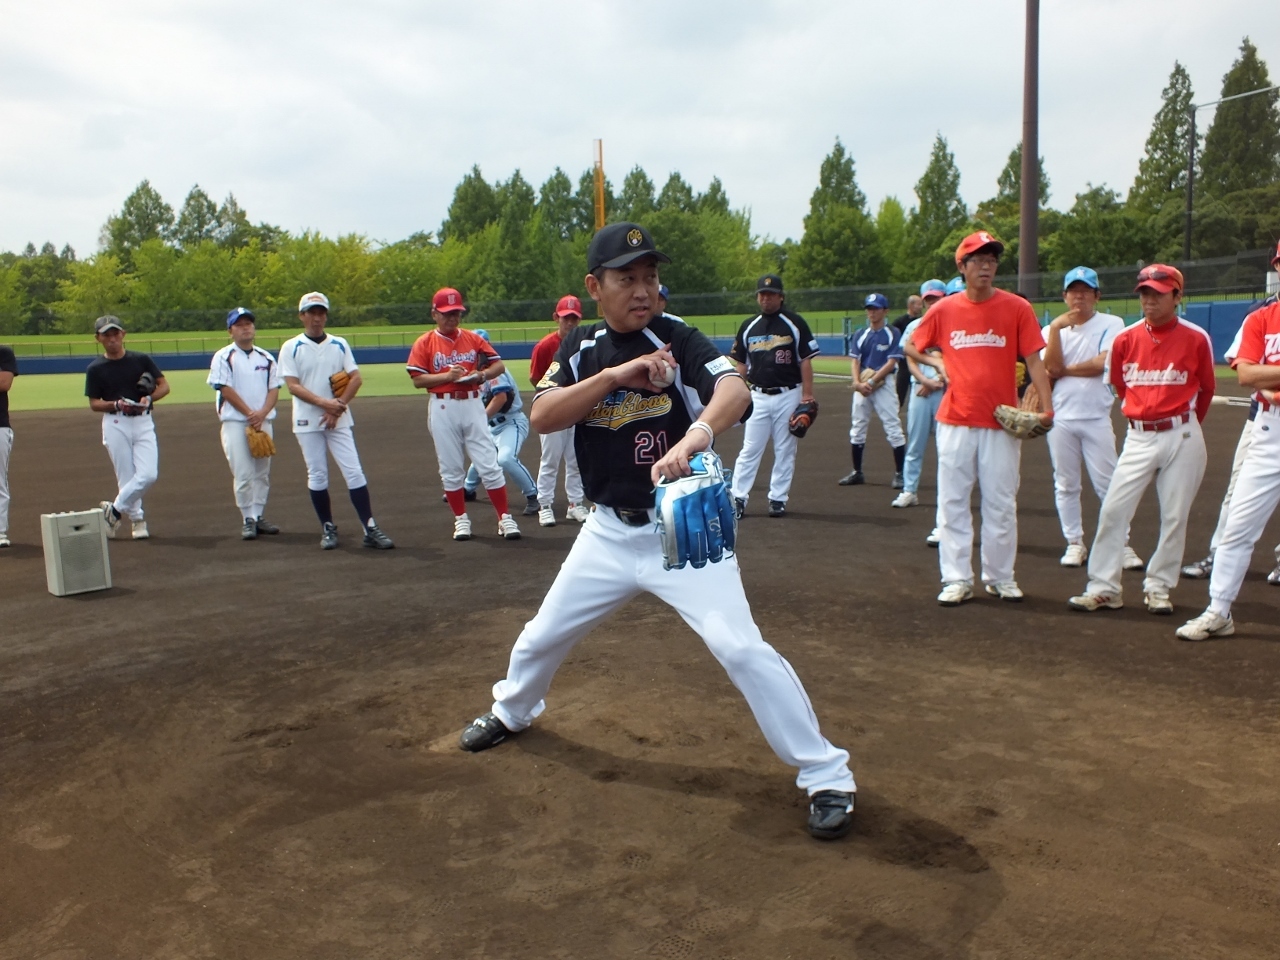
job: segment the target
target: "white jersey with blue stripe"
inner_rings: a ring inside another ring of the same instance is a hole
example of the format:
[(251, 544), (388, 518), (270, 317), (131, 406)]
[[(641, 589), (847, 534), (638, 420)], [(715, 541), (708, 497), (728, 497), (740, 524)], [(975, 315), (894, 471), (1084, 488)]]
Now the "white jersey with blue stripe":
[[(329, 377), (340, 371), (354, 373), (358, 368), (349, 345), (343, 338), (327, 334), (318, 342), (312, 340), (303, 333), (282, 344), (279, 355), (280, 374), (282, 378), (296, 377), (304, 388), (321, 397), (333, 397)], [(294, 395), (292, 402), (293, 408), (293, 429), (295, 433), (315, 432), (325, 429), (322, 419), (324, 411), (319, 407), (303, 401)], [(334, 429), (350, 428), (354, 423), (349, 408), (339, 419)]]

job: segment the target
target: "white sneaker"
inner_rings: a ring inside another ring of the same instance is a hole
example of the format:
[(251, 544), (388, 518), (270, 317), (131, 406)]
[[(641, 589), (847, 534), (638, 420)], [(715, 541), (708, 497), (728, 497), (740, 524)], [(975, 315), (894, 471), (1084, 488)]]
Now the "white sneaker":
[(918, 497), (916, 493), (903, 490), (892, 502), (891, 506), (895, 508), (907, 508), (918, 504)]
[(571, 503), (568, 508), (566, 515), (566, 519), (581, 523), (585, 523), (589, 516), (590, 511), (583, 503)]
[(471, 526), (471, 522), (467, 514), (455, 516), (455, 527), (453, 535), (453, 539), (457, 541), (463, 541), (471, 539), (472, 535)]
[(122, 515), (116, 511), (111, 501), (103, 501), (99, 503), (103, 513), (104, 522), (107, 524), (107, 534), (109, 538), (114, 538), (118, 530), (122, 520)]
[(1081, 595), (1072, 597), (1067, 601), (1069, 606), (1074, 609), (1089, 612), (1094, 612), (1100, 609), (1119, 609), (1123, 607), (1123, 600), (1118, 596), (1103, 594), (1086, 593)]
[(1144, 602), (1149, 613), (1159, 615), (1172, 615), (1174, 608), (1168, 593), (1163, 591), (1147, 591), (1144, 597)]
[(553, 507), (549, 506), (541, 506), (538, 513), (540, 527), (554, 527), (556, 523)]
[(1205, 640), (1211, 637), (1228, 636), (1234, 634), (1234, 620), (1229, 616), (1224, 618), (1208, 609), (1198, 617), (1189, 621), (1176, 631), (1176, 635), (1182, 640)]
[(1004, 581), (1006, 582), (989, 583), (984, 586), (987, 594), (998, 597), (1002, 600), (1013, 602), (1019, 602), (1024, 598), (1024, 594), (1015, 581)]
[(0, 548), (7, 548), (11, 547), (11, 542), (7, 535), (0, 534)]
[(1141, 570), (1145, 568), (1145, 563), (1139, 555), (1130, 547), (1126, 545), (1123, 552), (1122, 569), (1130, 571)]
[(937, 598), (938, 603), (943, 606), (957, 606), (963, 602), (972, 598), (973, 594), (971, 586), (967, 583), (961, 582), (946, 583)]
[(509, 514), (502, 514), (498, 523), (498, 531), (499, 535), (508, 540), (516, 540), (521, 538), (521, 533), (513, 517)]
[(1183, 566), (1181, 572), (1182, 576), (1189, 579), (1206, 579), (1211, 575), (1213, 564), (1213, 556), (1211, 555), (1203, 559), (1187, 565)]
[(137, 540), (149, 539), (149, 532), (145, 520), (132, 521), (132, 539)]
[(938, 529), (934, 528), (930, 534), (926, 538), (925, 542), (930, 547), (938, 548), (940, 541), (940, 537)]
[(1063, 555), (1060, 559), (1060, 565), (1066, 567), (1082, 567), (1087, 558), (1088, 554), (1088, 549), (1081, 543), (1069, 543)]

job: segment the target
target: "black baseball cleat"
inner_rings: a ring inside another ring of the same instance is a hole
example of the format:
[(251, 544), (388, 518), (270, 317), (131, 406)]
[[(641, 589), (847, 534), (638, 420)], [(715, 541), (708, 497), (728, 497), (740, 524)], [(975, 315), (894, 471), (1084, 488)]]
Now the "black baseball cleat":
[(537, 496), (527, 498), (526, 506), (523, 510), (523, 516), (533, 516), (538, 515), (540, 508), (540, 503)]
[(768, 515), (775, 518), (784, 517), (786, 512), (785, 502), (780, 501), (776, 501), (770, 500)]
[(464, 751), (477, 752), (488, 749), (500, 744), (515, 733), (505, 726), (494, 713), (490, 712), (475, 719), (465, 728), (460, 737), (460, 746)]
[(272, 535), (276, 535), (280, 533), (280, 527), (266, 520), (260, 516), (255, 520), (256, 529), (259, 534)]
[(838, 484), (844, 486), (857, 485), (861, 485), (865, 483), (865, 477), (861, 470), (855, 470), (850, 473), (838, 481)]
[(734, 518), (740, 520), (745, 516), (746, 506), (746, 501), (742, 498), (734, 498)]
[(853, 824), (856, 794), (834, 790), (824, 790), (816, 793), (810, 798), (808, 829), (811, 835), (817, 839), (830, 840), (841, 838), (849, 833)]
[(323, 524), (321, 543), (322, 549), (327, 550), (336, 549), (339, 545), (337, 528), (335, 523), (327, 522)]
[(255, 518), (247, 518), (244, 520), (241, 534), (242, 540), (255, 540), (258, 535), (257, 524)]
[(896, 472), (892, 482), (892, 489), (901, 490), (904, 488), (904, 476), (902, 472)]
[(394, 542), (374, 523), (371, 523), (365, 528), (362, 542), (362, 546), (383, 550), (394, 549)]

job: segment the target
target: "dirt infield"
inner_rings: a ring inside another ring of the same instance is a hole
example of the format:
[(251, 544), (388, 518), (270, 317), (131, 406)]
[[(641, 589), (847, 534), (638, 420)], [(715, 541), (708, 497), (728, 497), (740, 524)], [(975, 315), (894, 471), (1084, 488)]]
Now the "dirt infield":
[[(268, 514), (286, 533), (244, 544), (210, 408), (160, 410), (161, 481), (146, 502), (152, 541), (112, 543), (113, 591), (59, 600), (46, 594), (37, 513), (93, 505), (114, 488), (95, 417), (86, 411), (21, 415), (13, 454), (14, 550), (0, 552), (0, 958), (746, 958), (1275, 957), (1280, 939), (1280, 589), (1264, 583), (1280, 524), (1273, 517), (1237, 606), (1238, 636), (1201, 645), (1177, 642), (1172, 630), (1206, 604), (1204, 583), (1180, 585), (1173, 619), (1142, 611), (1139, 574), (1126, 574), (1127, 608), (1085, 616), (1064, 605), (1086, 578), (1063, 568), (1045, 443), (1028, 442), (1023, 464), (1018, 577), (1029, 598), (1019, 606), (982, 597), (956, 610), (937, 607), (937, 554), (923, 545), (933, 521), (931, 479), (917, 509), (891, 510), (891, 454), (874, 426), (865, 488), (836, 487), (847, 467), (848, 387), (820, 386), (823, 414), (803, 444), (789, 517), (765, 518), (760, 491), (740, 531), (743, 572), (759, 625), (805, 680), (828, 737), (851, 750), (860, 796), (854, 835), (822, 844), (804, 832), (805, 803), (717, 664), (673, 612), (641, 599), (589, 637), (563, 666), (542, 719), (524, 735), (484, 755), (456, 750), (457, 731), (487, 706), (517, 632), (538, 606), (578, 528), (525, 522), (522, 542), (499, 541), (487, 503), (472, 505), (479, 539), (452, 543), (420, 397), (358, 401), (357, 432), (379, 522), (398, 544), (390, 553), (359, 549), (354, 511), (334, 489), (343, 549), (322, 554), (296, 443), (282, 435)], [(1188, 554), (1204, 553), (1245, 411), (1216, 406), (1207, 422), (1211, 461), (1192, 524)], [(1150, 492), (1134, 525), (1133, 545), (1149, 556), (1157, 524)], [(720, 444), (731, 462), (738, 435)]]

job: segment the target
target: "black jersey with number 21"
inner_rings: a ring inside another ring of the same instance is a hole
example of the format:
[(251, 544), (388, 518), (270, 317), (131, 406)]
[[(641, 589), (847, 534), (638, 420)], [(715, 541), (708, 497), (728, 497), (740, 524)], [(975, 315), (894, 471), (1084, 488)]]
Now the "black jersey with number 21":
[(727, 375), (737, 375), (734, 367), (702, 332), (667, 316), (657, 316), (642, 330), (629, 333), (614, 332), (604, 321), (576, 328), (564, 339), (553, 363), (537, 386), (539, 393), (581, 382), (609, 367), (618, 366), (669, 345), (678, 367), (675, 382), (661, 392), (630, 388), (617, 389), (603, 398), (575, 429), (575, 448), (587, 498), (598, 504), (623, 509), (653, 508), (655, 496), (650, 470), (685, 434), (710, 401), (718, 380)]

